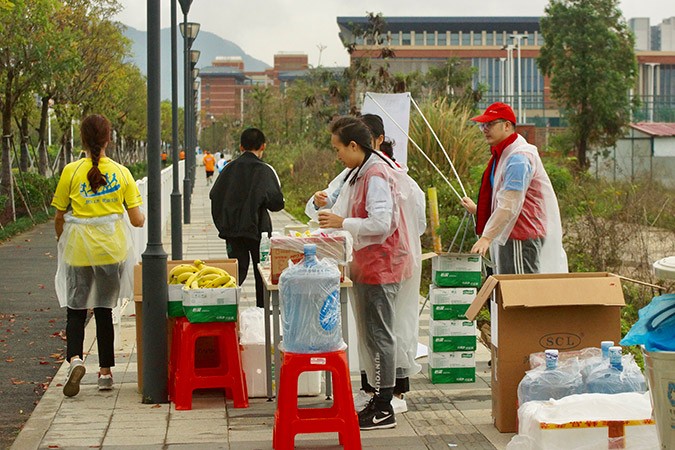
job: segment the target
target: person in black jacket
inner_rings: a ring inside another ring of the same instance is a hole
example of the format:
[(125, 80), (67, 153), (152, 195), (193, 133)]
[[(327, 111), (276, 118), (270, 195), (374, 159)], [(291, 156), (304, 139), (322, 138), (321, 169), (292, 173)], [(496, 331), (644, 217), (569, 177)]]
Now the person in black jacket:
[(256, 303), (258, 307), (264, 307), (263, 287), (261, 276), (255, 267), (259, 262), (261, 234), (265, 232), (272, 233), (272, 223), (268, 210), (279, 211), (284, 208), (284, 199), (277, 174), (270, 165), (262, 161), (262, 156), (266, 146), (265, 136), (261, 130), (254, 128), (247, 128), (242, 134), (240, 140), (241, 155), (226, 165), (218, 177), (210, 192), (212, 218), (221, 238), (226, 240), (228, 257), (238, 259), (238, 278), (240, 285), (246, 278), (250, 261), (253, 261), (256, 287)]

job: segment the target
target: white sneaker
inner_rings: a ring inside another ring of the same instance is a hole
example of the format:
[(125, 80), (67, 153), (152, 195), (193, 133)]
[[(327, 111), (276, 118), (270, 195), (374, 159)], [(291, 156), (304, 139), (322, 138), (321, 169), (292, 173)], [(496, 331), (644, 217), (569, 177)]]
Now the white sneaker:
[(354, 399), (354, 406), (356, 411), (362, 411), (372, 398), (374, 394), (370, 394), (360, 389), (359, 392), (353, 395)]
[(75, 358), (71, 361), (66, 381), (63, 387), (63, 392), (65, 396), (72, 397), (78, 394), (80, 390), (80, 382), (86, 372), (84, 364), (82, 360), (78, 358)]
[(394, 395), (390, 403), (394, 411), (394, 414), (399, 414), (404, 413), (408, 411), (407, 404), (406, 400), (404, 398), (400, 398)]

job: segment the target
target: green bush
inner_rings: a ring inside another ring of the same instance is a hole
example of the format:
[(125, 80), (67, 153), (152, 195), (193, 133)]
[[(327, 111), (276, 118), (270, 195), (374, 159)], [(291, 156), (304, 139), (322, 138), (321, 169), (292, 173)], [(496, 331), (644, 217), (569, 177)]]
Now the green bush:
[(13, 169), (13, 176), (15, 181), (14, 190), (14, 199), (17, 211), (21, 213), (26, 213), (24, 204), (21, 198), (23, 197), (32, 213), (39, 211), (43, 211), (50, 205), (57, 182), (58, 177), (54, 177), (46, 178), (34, 172), (21, 172), (17, 169)]

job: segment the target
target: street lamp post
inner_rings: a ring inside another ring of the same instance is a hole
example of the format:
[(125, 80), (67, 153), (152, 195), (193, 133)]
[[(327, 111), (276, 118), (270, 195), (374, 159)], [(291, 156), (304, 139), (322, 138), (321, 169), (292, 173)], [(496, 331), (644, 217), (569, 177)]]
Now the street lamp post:
[(200, 56), (200, 51), (196, 50), (190, 50), (189, 53), (190, 68), (189, 73), (189, 82), (187, 86), (192, 88), (192, 99), (190, 102), (190, 116), (191, 120), (190, 129), (190, 144), (191, 152), (190, 150), (191, 188), (192, 190), (194, 188), (196, 172), (196, 159), (195, 150), (197, 146), (196, 131), (196, 113), (197, 109), (194, 100), (194, 87), (196, 82), (196, 78), (199, 74), (199, 69), (195, 68)]
[(171, 234), (172, 260), (182, 260), (182, 226), (181, 195), (179, 181), (179, 149), (178, 126), (178, 90), (177, 63), (178, 59), (177, 48), (177, 7), (176, 0), (171, 0), (171, 68), (172, 90), (172, 175), (173, 187), (171, 195)]
[(514, 70), (513, 57), (513, 52), (514, 46), (510, 44), (503, 46), (501, 50), (506, 50), (507, 54), (506, 61), (506, 95), (508, 104), (513, 102), (513, 89), (514, 79), (513, 74)]
[(521, 39), (527, 37), (527, 35), (521, 34), (514, 34), (509, 36), (513, 38), (516, 49), (517, 47), (518, 73), (517, 72), (518, 80), (518, 124), (522, 124), (524, 121), (524, 113), (522, 107), (522, 80), (521, 76), (522, 72), (521, 59)]
[(184, 17), (184, 20), (180, 27), (180, 30), (184, 40), (184, 141), (184, 150), (186, 155), (185, 164), (185, 172), (183, 185), (184, 215), (184, 224), (190, 224), (190, 204), (192, 188), (190, 164), (194, 159), (194, 148), (190, 149), (190, 141), (191, 109), (190, 90), (191, 86), (190, 77), (191, 73), (190, 52), (190, 48), (197, 36), (199, 32), (200, 25), (196, 23), (188, 23), (187, 17), (192, 0), (179, 0)]
[(500, 86), (501, 100), (502, 102), (506, 102), (506, 98), (505, 87), (506, 86), (505, 75), (506, 72), (505, 67), (506, 58), (501, 57), (499, 58), (500, 64)]
[(168, 403), (167, 376), (167, 332), (166, 319), (168, 298), (167, 273), (167, 256), (162, 245), (161, 194), (161, 163), (160, 158), (161, 136), (161, 82), (160, 19), (161, 15), (160, 0), (147, 0), (147, 99), (148, 195), (147, 209), (148, 213), (147, 227), (148, 231), (147, 246), (142, 256), (143, 295), (142, 308), (143, 367), (142, 372), (143, 382), (142, 403)]

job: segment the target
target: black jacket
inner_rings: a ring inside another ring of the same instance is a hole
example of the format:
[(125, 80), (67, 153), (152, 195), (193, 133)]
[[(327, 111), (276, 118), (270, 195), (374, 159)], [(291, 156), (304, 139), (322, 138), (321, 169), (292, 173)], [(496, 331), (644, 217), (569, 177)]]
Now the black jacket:
[(272, 223), (268, 210), (279, 211), (284, 208), (284, 199), (277, 176), (273, 168), (249, 151), (245, 151), (236, 159), (226, 165), (216, 180), (210, 192), (212, 218), (219, 232), (219, 237), (223, 239), (234, 238), (248, 238), (260, 240), (262, 232), (272, 232)]

